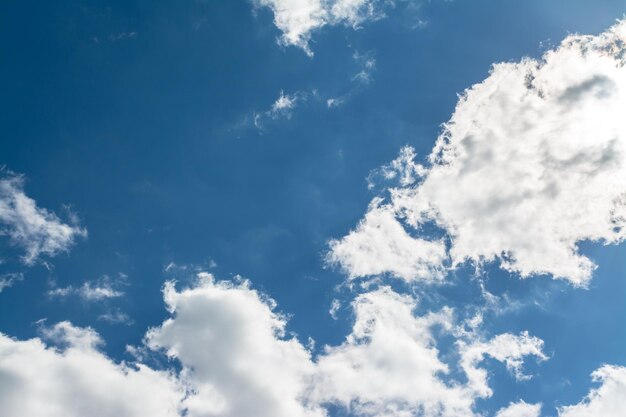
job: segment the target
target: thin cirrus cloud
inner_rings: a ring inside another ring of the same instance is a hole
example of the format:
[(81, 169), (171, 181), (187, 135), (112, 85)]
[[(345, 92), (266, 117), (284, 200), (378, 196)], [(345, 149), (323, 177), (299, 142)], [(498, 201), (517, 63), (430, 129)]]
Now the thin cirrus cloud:
[[(448, 306), (418, 316), (419, 299), (386, 286), (368, 287), (350, 303), (354, 321), (343, 342), (315, 353), (287, 330), (287, 316), (276, 311), (276, 303), (244, 281), (217, 281), (210, 273), (200, 272), (194, 285), (178, 290), (172, 281), (164, 285), (163, 298), (170, 317), (146, 332), (143, 345), (128, 352), (150, 352), (149, 357), (166, 356), (171, 366), (164, 369), (138, 354), (133, 362), (116, 362), (102, 352), (103, 341), (93, 329), (77, 327), (66, 321), (41, 329), (40, 337), (23, 341), (0, 334), (0, 415), (11, 417), (153, 417), (328, 417), (331, 407), (362, 417), (484, 417), (478, 406), (497, 389), (488, 378), (493, 365), (505, 367), (513, 380), (526, 382), (532, 377), (524, 372), (526, 360), (545, 361), (544, 341), (526, 332), (487, 335), (479, 316), (468, 317)], [(498, 260), (503, 268), (524, 276), (543, 273), (585, 286), (595, 266), (578, 251), (578, 244), (585, 239), (617, 244), (626, 236), (626, 134), (622, 115), (625, 102), (624, 43), (626, 39), (626, 21), (598, 36), (571, 36), (542, 59), (495, 65), (488, 79), (466, 91), (431, 155), (429, 168), (416, 163), (413, 149), (404, 148), (399, 158), (373, 175), (398, 182), (387, 200), (376, 197), (356, 229), (340, 240), (332, 241), (328, 261), (342, 265), (351, 279), (387, 273), (408, 281), (442, 279), (447, 269), (469, 260), (477, 264)], [(24, 194), (21, 179), (0, 182), (0, 218), (12, 243), (24, 249), (33, 263), (42, 255), (52, 256), (70, 247), (75, 237), (86, 233), (80, 227), (63, 224), (56, 215), (40, 208)], [(621, 416), (626, 405), (626, 368), (605, 364), (591, 375), (598, 384), (578, 403), (556, 409), (559, 417)], [(102, 282), (86, 282), (80, 287), (56, 288), (59, 296), (74, 295), (95, 301), (120, 296), (120, 289)], [(508, 405), (495, 412), (494, 417), (539, 417), (543, 406), (510, 397)], [(372, 1), (343, 1), (312, 4), (339, 16)], [(282, 92), (269, 113), (290, 111), (297, 103)], [(291, 39), (308, 43), (310, 32), (320, 27), (305, 22), (303, 31), (295, 31)], [(443, 238), (424, 237), (424, 229), (433, 226), (447, 232)], [(306, 2), (266, 0), (272, 7), (310, 4)], [(333, 303), (330, 314), (336, 314), (342, 304)], [(348, 5), (345, 11), (333, 10), (337, 4)], [(33, 250), (25, 242), (38, 241)], [(284, 19), (310, 18), (305, 14)], [(351, 22), (348, 16), (337, 20)]]
[(102, 341), (96, 332), (88, 328), (78, 328), (67, 322), (61, 322), (44, 332), (41, 338), (20, 341), (0, 334), (0, 415), (10, 417), (143, 417), (148, 415), (158, 417), (178, 417), (183, 391), (175, 377), (170, 372), (154, 370), (144, 365), (115, 363), (99, 350)]
[[(541, 340), (525, 334), (504, 334), (485, 341), (477, 334), (459, 333), (454, 310), (448, 308), (421, 316), (414, 315), (417, 300), (384, 287), (358, 296), (352, 304), (355, 317), (352, 331), (340, 346), (327, 346), (317, 358), (294, 337), (285, 335), (286, 317), (275, 311), (275, 302), (251, 288), (246, 281), (239, 283), (216, 281), (209, 273), (200, 273), (194, 286), (178, 291), (171, 282), (165, 285), (164, 299), (171, 317), (146, 333), (144, 348), (165, 354), (180, 364), (179, 370), (157, 370), (142, 362), (116, 363), (99, 351), (103, 341), (92, 329), (76, 327), (66, 321), (42, 330), (42, 337), (23, 341), (0, 335), (0, 386), (0, 414), (8, 416), (39, 417), (73, 416), (116, 417), (147, 415), (165, 416), (270, 417), (323, 417), (328, 415), (327, 406), (333, 405), (352, 410), (363, 416), (393, 416), (420, 415), (426, 417), (479, 416), (473, 409), (477, 399), (491, 396), (482, 360), (488, 356), (517, 371), (525, 356), (543, 357)], [(436, 327), (456, 338), (466, 378), (456, 381), (443, 380), (453, 365), (442, 362), (436, 341)], [(426, 387), (415, 391), (414, 386)]]
[(65, 298), (73, 296), (77, 297), (85, 301), (93, 302), (122, 297), (126, 293), (120, 288), (126, 284), (126, 275), (120, 274), (119, 279), (112, 279), (106, 275), (99, 279), (86, 281), (80, 286), (76, 287), (71, 285), (64, 287), (55, 287), (49, 290), (47, 294), (51, 298)]
[(23, 250), (21, 261), (26, 265), (32, 265), (43, 256), (53, 257), (63, 252), (67, 252), (75, 242), (78, 237), (87, 237), (87, 230), (79, 225), (77, 220), (72, 215), (69, 223), (64, 223), (56, 214), (38, 206), (35, 201), (24, 193), (24, 177), (10, 172), (2, 172), (3, 176), (0, 180), (0, 234), (8, 237), (10, 244)]
[[(567, 280), (577, 286), (586, 286), (596, 265), (579, 252), (578, 245), (585, 240), (613, 244), (623, 241), (626, 236), (626, 119), (622, 116), (626, 103), (626, 70), (625, 63), (626, 21), (622, 21), (598, 36), (569, 35), (556, 49), (548, 51), (540, 60), (525, 58), (521, 62), (495, 64), (487, 79), (464, 92), (429, 157), (430, 167), (415, 162), (410, 148), (403, 149), (398, 160), (381, 170), (385, 177), (399, 179), (399, 185), (389, 189), (390, 200), (375, 199), (360, 224), (344, 238), (331, 241), (328, 261), (341, 266), (352, 278), (387, 273), (408, 281), (429, 278), (423, 271), (456, 266), (469, 260), (477, 265), (497, 260), (502, 268), (525, 277), (541, 273)], [(443, 242), (414, 235), (432, 223), (446, 232), (450, 242), (443, 262)], [(373, 235), (381, 238), (374, 242), (369, 239)]]

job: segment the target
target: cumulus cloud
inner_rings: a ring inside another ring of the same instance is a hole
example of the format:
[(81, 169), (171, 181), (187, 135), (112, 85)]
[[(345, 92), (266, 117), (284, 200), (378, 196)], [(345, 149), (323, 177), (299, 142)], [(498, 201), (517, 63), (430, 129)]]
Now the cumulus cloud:
[(286, 94), (281, 90), (278, 97), (267, 111), (255, 112), (254, 111), (252, 120), (254, 125), (257, 129), (262, 130), (268, 122), (274, 121), (280, 119), (290, 119), (296, 107), (307, 100), (311, 96), (315, 96), (316, 92), (314, 91), (310, 93), (303, 91), (297, 91), (291, 94)]
[(132, 318), (126, 313), (118, 309), (115, 309), (99, 315), (98, 318), (99, 321), (103, 321), (110, 324), (122, 324), (129, 325), (133, 324)]
[(587, 397), (582, 401), (575, 405), (563, 407), (559, 409), (559, 417), (587, 417), (591, 416), (614, 417), (621, 417), (626, 409), (626, 367), (606, 365), (592, 373), (593, 380), (601, 384), (598, 388), (591, 390)]
[(344, 25), (356, 28), (367, 21), (375, 20), (383, 16), (382, 6), (385, 2), (377, 0), (255, 0), (256, 7), (267, 7), (271, 9), (274, 15), (274, 24), (282, 33), (279, 42), (283, 45), (290, 45), (300, 47), (310, 56), (314, 55), (309, 44), (312, 34), (326, 25)]
[[(525, 277), (542, 273), (568, 280), (575, 285), (586, 285), (592, 274), (595, 264), (579, 252), (579, 242), (594, 241), (609, 244), (622, 242), (626, 236), (626, 119), (622, 116), (626, 103), (626, 69), (625, 65), (626, 20), (597, 36), (570, 35), (556, 49), (549, 51), (539, 60), (527, 58), (517, 63), (494, 64), (488, 79), (464, 92), (430, 155), (428, 167), (402, 158), (413, 150), (405, 149), (392, 169), (401, 180), (398, 186), (391, 188), (388, 205), (372, 204), (363, 222), (345, 238), (331, 243), (330, 259), (340, 264), (354, 277), (388, 272), (403, 279), (414, 279), (416, 275), (396, 266), (408, 262), (395, 260), (411, 252), (411, 259), (429, 259), (429, 247), (420, 236), (394, 240), (395, 244), (361, 244), (371, 229), (362, 226), (385, 211), (388, 226), (378, 225), (376, 234), (384, 237), (400, 235), (399, 225), (418, 234), (426, 224), (434, 223), (448, 234), (451, 243), (447, 254), (453, 267), (467, 261), (479, 264), (498, 260), (502, 268)], [(365, 268), (353, 261), (364, 256), (381, 260), (379, 268)]]
[(529, 404), (523, 401), (521, 401), (516, 403), (512, 403), (508, 406), (498, 411), (495, 417), (539, 417), (541, 412), (541, 404)]
[(429, 280), (441, 278), (443, 270), (441, 266), (446, 257), (445, 243), (441, 241), (430, 241), (412, 237), (394, 214), (393, 209), (390, 205), (382, 204), (382, 200), (376, 198), (371, 204), (368, 212), (355, 230), (340, 240), (331, 240), (330, 249), (326, 259), (330, 264), (340, 264), (350, 279), (387, 273), (403, 278), (408, 281), (420, 279)]
[(0, 333), (0, 415), (8, 417), (140, 417), (148, 416), (165, 417), (179, 417), (179, 405), (184, 392), (174, 377), (166, 372), (154, 370), (142, 364), (115, 363), (97, 349), (102, 342), (94, 330), (77, 328), (65, 321), (44, 332), (44, 337), (52, 342), (51, 346), (39, 338), (22, 341), (14, 340)]
[(487, 370), (477, 367), (487, 356), (505, 364), (508, 370), (520, 381), (531, 378), (523, 373), (523, 361), (526, 356), (533, 356), (540, 361), (549, 359), (543, 352), (543, 340), (530, 336), (526, 331), (518, 335), (514, 335), (507, 333), (499, 335), (486, 342), (473, 342), (467, 345), (464, 341), (459, 341), (461, 356), (461, 365), (468, 378), (468, 385), (482, 397), (490, 397), (493, 393), (488, 384)]
[(437, 348), (434, 328), (438, 327), (454, 335), (456, 325), (451, 308), (444, 308), (439, 312), (415, 317), (416, 300), (411, 296), (399, 294), (386, 287), (358, 296), (353, 303), (355, 321), (352, 331), (341, 345), (334, 347), (327, 346), (318, 359), (318, 370), (314, 387), (314, 398), (321, 403), (331, 403), (341, 405), (358, 415), (369, 416), (390, 416), (460, 417), (477, 415), (473, 410), (475, 399), (492, 396), (487, 384), (486, 370), (478, 367), (485, 353), (519, 371), (524, 356), (531, 355), (542, 357), (541, 341), (524, 334), (519, 336), (505, 334), (484, 342), (473, 336), (464, 341), (460, 353), (468, 382), (450, 381), (444, 378), (450, 374), (450, 365), (442, 362)]
[[(128, 349), (135, 353), (136, 363), (115, 363), (99, 350), (103, 343), (99, 335), (91, 328), (79, 328), (66, 321), (41, 330), (42, 337), (20, 342), (0, 334), (0, 415), (11, 417), (89, 416), (94, 417), (172, 416), (259, 417), (327, 417), (329, 405), (341, 407), (362, 416), (478, 417), (474, 410), (476, 399), (491, 396), (482, 362), (486, 354), (516, 371), (520, 370), (522, 358), (528, 355), (542, 356), (540, 341), (524, 334), (518, 336), (505, 334), (486, 341), (476, 335), (458, 334), (453, 310), (448, 308), (420, 316), (415, 315), (417, 300), (412, 296), (398, 294), (387, 286), (358, 296), (352, 304), (355, 318), (351, 332), (340, 346), (327, 346), (314, 359), (309, 349), (286, 331), (287, 319), (275, 311), (275, 302), (252, 289), (247, 281), (232, 282), (216, 281), (209, 273), (199, 273), (197, 282), (189, 288), (177, 290), (172, 282), (165, 284), (164, 297), (171, 318), (147, 332), (144, 346)], [(466, 377), (458, 380), (449, 372), (458, 365), (444, 362), (437, 347), (437, 332), (444, 332), (462, 342), (456, 345)], [(177, 364), (170, 371), (158, 370), (141, 362), (161, 351)]]
[(0, 275), (0, 293), (5, 289), (10, 287), (12, 286), (17, 282), (23, 280), (23, 274), (21, 273), (6, 273)]
[(307, 380), (312, 377), (315, 369), (308, 350), (294, 337), (285, 337), (286, 319), (273, 311), (274, 303), (270, 300), (265, 300), (245, 282), (240, 285), (223, 282), (216, 282), (210, 274), (202, 273), (196, 286), (178, 292), (171, 282), (167, 284), (164, 291), (165, 302), (173, 317), (148, 333), (147, 342), (152, 349), (163, 349), (170, 357), (178, 359), (184, 367), (182, 379), (193, 388), (193, 393), (184, 402), (190, 417), (210, 415), (225, 417), (310, 417), (324, 416), (324, 412), (317, 406), (306, 401)]
[(37, 207), (36, 202), (24, 193), (24, 177), (8, 172), (0, 172), (5, 175), (0, 180), (0, 234), (8, 237), (10, 242), (13, 246), (20, 247), (24, 252), (21, 260), (27, 265), (32, 265), (43, 255), (52, 257), (62, 252), (66, 252), (74, 243), (77, 237), (86, 237), (87, 233), (86, 229), (80, 227), (74, 216), (70, 216), (70, 224), (63, 223), (57, 215), (43, 208)]
[(369, 52), (362, 54), (358, 52), (353, 53), (353, 57), (354, 61), (360, 66), (360, 70), (352, 77), (352, 81), (357, 81), (364, 84), (370, 84), (373, 79), (373, 73), (376, 68), (376, 60), (373, 51), (369, 51)]

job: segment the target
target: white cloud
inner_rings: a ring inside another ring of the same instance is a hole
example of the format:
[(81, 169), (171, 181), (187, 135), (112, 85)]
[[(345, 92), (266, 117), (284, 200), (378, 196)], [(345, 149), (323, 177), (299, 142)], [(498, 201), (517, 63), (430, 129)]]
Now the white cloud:
[(582, 401), (575, 405), (563, 407), (559, 409), (559, 417), (588, 417), (592, 416), (613, 417), (622, 417), (626, 408), (626, 367), (606, 365), (592, 373), (593, 380), (602, 384), (598, 388), (591, 390), (587, 397)]
[(487, 385), (486, 371), (478, 366), (486, 354), (514, 369), (520, 370), (522, 358), (528, 354), (542, 357), (540, 341), (525, 334), (518, 336), (503, 334), (485, 343), (474, 336), (467, 339), (461, 350), (463, 369), (467, 372), (468, 382), (445, 381), (450, 372), (450, 366), (441, 360), (434, 335), (434, 328), (439, 327), (452, 334), (456, 328), (451, 309), (445, 308), (438, 312), (415, 317), (416, 300), (410, 296), (396, 293), (386, 286), (378, 290), (358, 296), (353, 303), (354, 312), (356, 317), (352, 332), (340, 346), (325, 348), (325, 353), (318, 358), (318, 372), (313, 390), (315, 399), (320, 402), (342, 405), (358, 415), (394, 417), (419, 415), (425, 417), (452, 417), (477, 416), (473, 410), (476, 398), (490, 397), (491, 392)]
[(10, 287), (12, 286), (17, 282), (23, 280), (23, 274), (21, 273), (7, 273), (0, 275), (0, 293), (5, 289)]
[[(521, 361), (526, 354), (542, 357), (540, 341), (525, 334), (518, 336), (506, 334), (484, 341), (475, 334), (459, 333), (452, 309), (415, 316), (416, 300), (385, 287), (358, 296), (352, 304), (355, 316), (352, 331), (340, 346), (326, 346), (314, 361), (309, 351), (315, 343), (310, 339), (306, 349), (295, 337), (285, 335), (286, 318), (275, 312), (275, 302), (250, 288), (247, 281), (231, 282), (216, 281), (209, 273), (200, 273), (194, 287), (176, 291), (172, 282), (165, 285), (164, 298), (171, 317), (147, 332), (144, 346), (128, 348), (138, 362), (130, 364), (114, 362), (98, 350), (103, 342), (93, 329), (76, 327), (67, 321), (42, 330), (42, 338), (18, 341), (0, 334), (0, 415), (11, 417), (110, 417), (158, 416), (217, 417), (326, 417), (328, 404), (345, 407), (357, 415), (377, 417), (403, 417), (414, 415), (425, 417), (479, 417), (474, 408), (476, 399), (491, 396), (482, 362), (486, 354), (520, 373)], [(436, 335), (441, 331), (453, 337), (468, 381), (458, 380), (450, 375), (451, 366), (440, 358)], [(182, 365), (179, 371), (158, 371), (141, 362), (161, 351)]]
[[(575, 285), (586, 285), (595, 267), (592, 261), (578, 252), (579, 242), (590, 240), (608, 244), (622, 242), (626, 236), (626, 119), (622, 116), (626, 103), (626, 68), (625, 64), (626, 20), (598, 36), (569, 36), (557, 49), (547, 52), (540, 61), (527, 58), (518, 63), (501, 63), (494, 66), (489, 77), (464, 93), (431, 154), (429, 169), (409, 161), (397, 170), (400, 177), (409, 179), (400, 171), (413, 170), (416, 174), (414, 184), (400, 183), (399, 187), (390, 189), (391, 200), (388, 205), (373, 204), (361, 225), (338, 245), (333, 240), (329, 257), (343, 266), (352, 277), (389, 272), (401, 278), (414, 279), (415, 274), (407, 273), (405, 266), (415, 262), (398, 260), (407, 257), (429, 260), (424, 252), (414, 253), (426, 243), (420, 238), (405, 237), (394, 246), (384, 243), (390, 235), (401, 235), (398, 222), (390, 221), (390, 216), (400, 220), (417, 233), (428, 223), (434, 222), (448, 233), (452, 243), (448, 254), (453, 267), (469, 260), (478, 265), (499, 259), (502, 268), (525, 277), (537, 274), (545, 274), (568, 280)], [(381, 215), (381, 206), (385, 211), (387, 230), (375, 230), (382, 243), (363, 244), (364, 237), (373, 231), (362, 225)], [(375, 268), (354, 262), (366, 256), (375, 259), (397, 259), (392, 262), (384, 262)]]
[(118, 309), (109, 311), (98, 316), (98, 320), (103, 321), (110, 324), (122, 324), (129, 325), (133, 324), (133, 321), (128, 314)]
[(64, 348), (57, 348), (47, 345), (39, 338), (23, 341), (14, 340), (0, 333), (0, 415), (7, 417), (141, 417), (149, 416), (162, 417), (179, 417), (179, 406), (184, 391), (169, 373), (153, 370), (144, 365), (134, 365), (114, 362), (96, 349), (101, 342), (98, 335), (90, 329), (79, 329), (64, 321), (48, 330), (45, 336)]
[(364, 22), (378, 19), (383, 16), (382, 7), (383, 2), (379, 0), (255, 0), (255, 4), (259, 7), (269, 7), (274, 15), (274, 24), (282, 33), (280, 40), (280, 44), (300, 47), (310, 56), (314, 55), (309, 44), (312, 34), (326, 25), (337, 25), (341, 24), (357, 28)]
[(71, 224), (63, 223), (57, 215), (37, 206), (35, 201), (26, 195), (23, 190), (24, 180), (22, 176), (4, 172), (4, 178), (0, 178), (0, 235), (8, 236), (10, 243), (23, 249), (24, 253), (21, 260), (28, 265), (32, 265), (43, 255), (52, 257), (62, 252), (66, 252), (74, 244), (76, 237), (86, 237), (87, 233), (86, 229), (80, 227), (72, 215)]
[(388, 205), (381, 204), (381, 200), (375, 199), (372, 203), (365, 217), (359, 224), (355, 230), (340, 240), (331, 240), (330, 249), (326, 259), (330, 264), (340, 264), (351, 280), (358, 277), (389, 273), (410, 281), (419, 279), (426, 280), (438, 279), (442, 277), (442, 270), (440, 266), (446, 258), (445, 245), (443, 241), (429, 241), (412, 237), (395, 216), (392, 207)]
[(49, 297), (56, 297), (60, 298), (72, 296), (76, 296), (86, 301), (100, 301), (113, 298), (118, 298), (124, 296), (125, 293), (119, 288), (126, 283), (125, 282), (126, 276), (122, 273), (116, 281), (105, 275), (99, 279), (85, 282), (79, 287), (70, 286), (64, 287), (57, 287), (50, 290), (47, 293)]
[(326, 100), (326, 104), (328, 108), (333, 108), (341, 106), (345, 101), (345, 98), (341, 97), (333, 97), (335, 98), (330, 98)]
[(541, 404), (529, 404), (521, 401), (516, 403), (512, 403), (508, 406), (498, 411), (495, 417), (539, 417), (541, 412)]
[(338, 312), (341, 308), (341, 301), (337, 299), (333, 299), (331, 303), (331, 306), (329, 310), (329, 313), (333, 320), (337, 320), (338, 316), (337, 315)]
[(309, 379), (316, 372), (309, 351), (294, 338), (285, 337), (284, 332), (286, 321), (283, 317), (273, 311), (274, 302), (264, 299), (245, 282), (240, 285), (214, 281), (210, 274), (202, 273), (196, 286), (178, 292), (171, 283), (166, 284), (164, 295), (167, 306), (173, 317), (149, 332), (146, 339), (149, 346), (154, 349), (164, 349), (170, 357), (179, 359), (184, 368), (181, 378), (194, 389), (194, 393), (183, 402), (191, 417), (210, 415), (225, 417), (323, 417), (325, 413), (314, 404), (308, 404), (305, 397)]
[(278, 97), (268, 110), (260, 112), (254, 112), (252, 119), (254, 125), (257, 129), (262, 130), (268, 122), (277, 120), (283, 118), (290, 119), (293, 113), (293, 111), (301, 102), (305, 102), (310, 96), (316, 96), (316, 90), (310, 93), (302, 91), (297, 91), (292, 94), (286, 94), (281, 90)]

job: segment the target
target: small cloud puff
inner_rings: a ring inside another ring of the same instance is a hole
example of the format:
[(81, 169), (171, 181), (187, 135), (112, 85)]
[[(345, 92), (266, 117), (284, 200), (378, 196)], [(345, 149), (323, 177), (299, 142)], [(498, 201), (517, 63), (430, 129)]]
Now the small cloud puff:
[(0, 181), (0, 235), (8, 236), (10, 244), (22, 249), (24, 253), (21, 259), (24, 264), (32, 265), (43, 256), (53, 257), (62, 252), (67, 252), (78, 237), (87, 237), (87, 230), (79, 225), (77, 217), (70, 212), (69, 223), (65, 223), (55, 214), (43, 208), (37, 206), (36, 201), (24, 194), (24, 177), (3, 169), (0, 173), (2, 177)]

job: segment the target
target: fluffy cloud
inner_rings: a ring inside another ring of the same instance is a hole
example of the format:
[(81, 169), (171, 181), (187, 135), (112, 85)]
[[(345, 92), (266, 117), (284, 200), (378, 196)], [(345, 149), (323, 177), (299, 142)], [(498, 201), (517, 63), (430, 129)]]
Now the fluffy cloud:
[(446, 381), (445, 376), (450, 373), (449, 365), (441, 361), (434, 334), (435, 326), (454, 335), (456, 326), (450, 309), (445, 308), (438, 313), (430, 313), (423, 316), (415, 316), (416, 301), (413, 297), (396, 293), (386, 286), (378, 290), (358, 296), (353, 303), (355, 322), (351, 333), (343, 344), (335, 347), (326, 347), (324, 354), (318, 358), (318, 370), (314, 387), (314, 398), (321, 403), (331, 403), (344, 406), (359, 415), (368, 416), (397, 416), (452, 417), (475, 416), (473, 409), (475, 399), (490, 397), (491, 391), (487, 385), (487, 371), (477, 366), (487, 354), (518, 372), (524, 356), (533, 355), (544, 358), (541, 348), (542, 342), (525, 334), (519, 336), (504, 334), (484, 343), (474, 336), (459, 344), (462, 367), (469, 382)]
[(539, 417), (541, 412), (541, 404), (529, 404), (521, 401), (516, 403), (512, 403), (508, 406), (498, 411), (495, 417)]
[[(418, 234), (426, 224), (434, 223), (449, 234), (451, 245), (448, 252), (453, 267), (469, 260), (477, 264), (498, 260), (502, 268), (525, 277), (541, 273), (568, 280), (575, 285), (586, 285), (596, 265), (578, 251), (579, 242), (591, 240), (608, 244), (621, 242), (626, 236), (626, 119), (622, 116), (626, 103), (626, 69), (625, 65), (626, 20), (597, 36), (569, 36), (557, 48), (546, 53), (541, 60), (525, 59), (518, 63), (495, 64), (489, 77), (463, 94), (430, 155), (428, 168), (402, 157), (412, 150), (406, 150), (395, 163), (400, 185), (390, 190), (389, 204), (373, 204), (364, 221), (344, 239), (332, 242), (330, 259), (342, 265), (354, 277), (389, 272), (401, 278), (412, 279), (420, 276), (396, 265), (412, 265), (415, 259), (430, 259), (426, 238), (408, 238), (367, 245), (361, 244), (371, 230), (363, 225), (381, 216), (387, 219), (386, 226), (378, 222), (377, 236), (398, 236), (400, 225)], [(379, 268), (365, 268), (353, 262), (366, 256), (374, 259)], [(412, 262), (401, 261), (410, 251)]]
[(22, 248), (24, 252), (22, 259), (25, 264), (32, 265), (41, 255), (54, 256), (61, 252), (67, 251), (73, 244), (77, 237), (85, 237), (87, 233), (86, 229), (80, 227), (75, 220), (68, 224), (62, 222), (57, 215), (37, 206), (35, 201), (26, 195), (23, 190), (24, 178), (10, 173), (0, 180), (0, 235), (7, 235), (12, 245)]
[(312, 33), (327, 25), (336, 25), (341, 24), (356, 27), (369, 20), (374, 20), (382, 16), (381, 6), (383, 2), (378, 0), (255, 0), (255, 4), (259, 7), (269, 7), (274, 15), (274, 24), (282, 33), (280, 43), (284, 45), (293, 45), (301, 48), (310, 56), (314, 55), (309, 46)]
[(488, 384), (487, 371), (476, 366), (488, 356), (505, 364), (508, 369), (518, 381), (531, 378), (523, 373), (523, 359), (527, 356), (533, 356), (541, 361), (549, 359), (543, 352), (543, 341), (535, 337), (531, 337), (526, 331), (517, 336), (508, 333), (499, 335), (487, 342), (474, 342), (468, 345), (462, 341), (460, 342), (461, 366), (468, 378), (468, 384), (480, 397), (490, 397), (493, 393)]
[(614, 417), (618, 417), (623, 416), (626, 409), (626, 368), (624, 367), (605, 365), (592, 374), (594, 381), (602, 383), (599, 387), (591, 391), (585, 400), (576, 405), (563, 407), (559, 411), (559, 417), (587, 417), (591, 416)]
[(443, 241), (428, 241), (412, 237), (398, 220), (388, 205), (382, 205), (380, 199), (374, 199), (365, 217), (359, 224), (355, 230), (341, 240), (332, 240), (327, 258), (328, 263), (341, 265), (350, 280), (359, 277), (390, 273), (395, 276), (404, 278), (408, 281), (418, 279), (430, 280), (442, 277), (442, 270), (440, 266), (446, 258), (446, 249)]
[(193, 393), (184, 403), (190, 417), (212, 415), (223, 417), (320, 417), (325, 414), (320, 408), (306, 400), (308, 381), (316, 371), (309, 352), (294, 338), (285, 338), (284, 331), (286, 323), (285, 318), (274, 312), (272, 300), (265, 300), (245, 282), (238, 286), (225, 282), (216, 282), (210, 274), (202, 273), (196, 286), (179, 292), (169, 282), (164, 291), (166, 305), (173, 317), (148, 333), (147, 342), (152, 349), (164, 349), (168, 356), (179, 360), (184, 368), (181, 378), (193, 389)]
[[(476, 399), (490, 397), (486, 373), (480, 364), (487, 354), (518, 373), (524, 356), (531, 355), (542, 357), (540, 341), (523, 334), (518, 336), (506, 334), (484, 341), (474, 334), (458, 332), (453, 310), (447, 308), (420, 316), (415, 316), (416, 300), (385, 287), (358, 296), (352, 304), (355, 316), (352, 331), (340, 346), (326, 346), (316, 359), (294, 336), (285, 335), (286, 318), (274, 311), (275, 303), (252, 289), (246, 281), (238, 283), (215, 281), (210, 274), (201, 273), (193, 287), (177, 290), (172, 282), (165, 285), (164, 298), (171, 317), (146, 333), (144, 347), (131, 349), (139, 360), (161, 351), (179, 365), (176, 371), (160, 371), (140, 362), (130, 364), (114, 362), (98, 350), (103, 341), (93, 330), (75, 327), (66, 321), (42, 330), (42, 337), (20, 342), (0, 334), (0, 415), (11, 417), (89, 416), (94, 417), (172, 416), (257, 417), (326, 417), (328, 404), (343, 407), (358, 415), (377, 417), (401, 417), (415, 415), (426, 417), (477, 417), (474, 407)], [(443, 362), (436, 344), (439, 330), (456, 338), (460, 369), (466, 373), (466, 378), (458, 381), (449, 371), (458, 365)]]
[(168, 373), (154, 370), (144, 365), (135, 365), (113, 362), (96, 348), (102, 341), (93, 330), (77, 328), (64, 321), (44, 332), (46, 337), (62, 348), (47, 345), (41, 338), (19, 341), (0, 334), (0, 415), (10, 417), (142, 417), (146, 416), (165, 417), (179, 417), (179, 405), (184, 393), (174, 378)]

